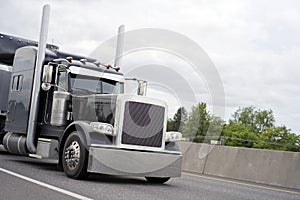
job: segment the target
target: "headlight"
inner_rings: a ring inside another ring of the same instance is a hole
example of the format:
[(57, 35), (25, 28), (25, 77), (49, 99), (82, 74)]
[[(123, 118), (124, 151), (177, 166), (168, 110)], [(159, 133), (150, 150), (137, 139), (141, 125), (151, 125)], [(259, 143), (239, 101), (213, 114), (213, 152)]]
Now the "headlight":
[(98, 122), (91, 122), (90, 125), (95, 131), (103, 134), (108, 135), (115, 136), (114, 129), (113, 131), (113, 126), (110, 124)]
[(182, 138), (182, 134), (179, 132), (166, 132), (166, 142), (171, 142), (180, 141)]

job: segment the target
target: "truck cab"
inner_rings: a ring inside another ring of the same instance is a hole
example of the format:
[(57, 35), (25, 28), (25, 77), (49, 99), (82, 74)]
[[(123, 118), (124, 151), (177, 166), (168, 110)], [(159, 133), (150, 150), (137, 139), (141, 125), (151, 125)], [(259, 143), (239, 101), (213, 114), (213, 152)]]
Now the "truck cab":
[[(95, 59), (75, 56), (71, 54), (63, 53), (56, 49), (47, 48), (43, 63), (39, 83), (39, 90), (35, 91), (33, 86), (36, 82), (35, 75), (35, 67), (38, 51), (37, 46), (24, 46), (15, 50), (14, 58), (9, 75), (10, 82), (6, 84), (8, 94), (7, 103), (2, 100), (7, 106), (1, 121), (3, 139), (2, 143), (7, 150), (12, 153), (41, 159), (46, 158), (58, 159), (58, 164), (68, 177), (79, 179), (87, 177), (90, 172), (114, 175), (144, 176), (149, 182), (164, 183), (171, 177), (177, 177), (181, 175), (181, 169), (182, 155), (179, 149), (178, 140), (180, 140), (180, 133), (166, 132), (167, 118), (167, 105), (164, 101), (134, 94), (124, 94), (125, 79), (123, 74), (119, 72), (120, 68), (100, 63)], [(39, 101), (36, 105), (32, 103), (32, 95), (39, 95)], [(30, 114), (34, 111), (37, 115), (36, 121), (30, 121)], [(143, 94), (141, 84), (138, 94)], [(28, 146), (32, 142), (34, 149)], [(34, 130), (34, 134), (30, 130)]]

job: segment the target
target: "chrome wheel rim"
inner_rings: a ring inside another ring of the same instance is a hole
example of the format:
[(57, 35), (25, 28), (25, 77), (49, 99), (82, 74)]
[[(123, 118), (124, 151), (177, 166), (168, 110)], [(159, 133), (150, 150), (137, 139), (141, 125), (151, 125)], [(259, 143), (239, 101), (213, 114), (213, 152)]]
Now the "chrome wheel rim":
[(78, 166), (80, 158), (80, 146), (78, 142), (77, 141), (73, 141), (65, 150), (65, 159), (67, 167), (72, 171), (73, 170)]

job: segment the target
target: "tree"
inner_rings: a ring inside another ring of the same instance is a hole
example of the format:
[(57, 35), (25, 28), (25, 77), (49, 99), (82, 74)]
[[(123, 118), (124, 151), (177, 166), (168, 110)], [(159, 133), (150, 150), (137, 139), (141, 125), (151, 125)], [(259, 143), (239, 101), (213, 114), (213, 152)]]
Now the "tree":
[(230, 121), (229, 124), (225, 125), (225, 126), (223, 130), (223, 135), (225, 139), (225, 145), (231, 146), (246, 147), (251, 148), (257, 140), (257, 137), (255, 133), (251, 131), (250, 127), (240, 122)]
[(194, 138), (194, 141), (197, 142), (203, 142), (204, 138), (207, 133), (210, 123), (211, 116), (207, 110), (207, 106), (206, 103), (200, 103), (195, 106), (192, 107), (191, 111), (185, 126), (184, 127), (184, 135), (185, 137)]
[(185, 124), (187, 120), (187, 112), (185, 108), (184, 107), (180, 107), (174, 115), (173, 119), (169, 119), (167, 125), (167, 130), (170, 131), (176, 131), (183, 132), (183, 127)]
[[(200, 103), (195, 106), (193, 106), (185, 124), (183, 128), (184, 137), (193, 138), (195, 142), (210, 142), (210, 140), (223, 140), (225, 145), (242, 147), (280, 150), (291, 151), (296, 151), (300, 152), (300, 135), (297, 135), (285, 126), (275, 126), (275, 118), (272, 110), (259, 110), (252, 106), (238, 109), (233, 113), (232, 117), (227, 124), (219, 117), (210, 114), (207, 109), (207, 105), (204, 103)], [(171, 122), (170, 120), (169, 126), (177, 127), (175, 121), (178, 121), (178, 110)]]
[(255, 131), (259, 133), (265, 132), (264, 131), (268, 128), (270, 128), (274, 127), (275, 120), (274, 115), (272, 110), (271, 109), (269, 110), (261, 110), (255, 111)]
[(236, 110), (232, 116), (232, 118), (223, 130), (223, 134), (226, 140), (225, 145), (236, 146), (252, 147), (257, 148), (278, 150), (295, 151), (300, 151), (300, 136), (293, 133), (285, 126), (275, 126), (275, 118), (272, 110), (259, 110), (252, 106), (248, 107), (240, 108)]
[(240, 108), (237, 109), (232, 116), (234, 122), (242, 124), (247, 126), (252, 130), (256, 129), (255, 128), (255, 111), (255, 107), (251, 106), (250, 107)]
[(261, 133), (265, 131), (268, 128), (274, 127), (275, 120), (274, 115), (272, 110), (257, 110), (255, 107), (251, 106), (250, 107), (240, 108), (232, 114), (233, 119), (231, 119), (235, 122), (238, 122), (247, 126), (251, 129), (252, 132), (257, 133)]
[(206, 135), (204, 141), (206, 143), (210, 143), (211, 140), (220, 140), (220, 137), (222, 133), (225, 123), (225, 121), (220, 118), (220, 117), (212, 115), (211, 117), (210, 115), (209, 127)]
[(255, 146), (256, 148), (269, 149), (277, 150), (294, 151), (299, 152), (300, 150), (300, 136), (295, 134), (296, 133), (292, 133), (290, 129), (283, 125), (283, 126), (276, 127), (272, 127), (267, 129), (259, 136), (257, 144)]

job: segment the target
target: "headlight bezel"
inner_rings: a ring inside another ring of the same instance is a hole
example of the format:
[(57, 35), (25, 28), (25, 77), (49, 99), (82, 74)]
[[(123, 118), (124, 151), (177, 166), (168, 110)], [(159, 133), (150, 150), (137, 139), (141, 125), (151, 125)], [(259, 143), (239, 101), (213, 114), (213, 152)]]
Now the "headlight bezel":
[(171, 132), (166, 132), (166, 137), (165, 142), (174, 142), (181, 141), (182, 139), (182, 133), (173, 131), (169, 131)]
[(91, 122), (90, 125), (95, 132), (101, 133), (106, 135), (115, 136), (116, 136), (116, 134), (114, 130), (114, 128), (111, 124), (100, 122)]

